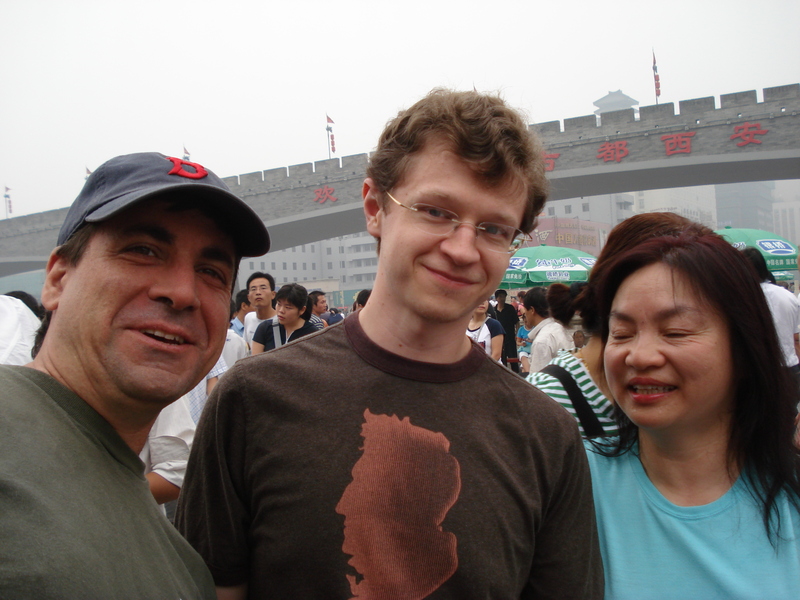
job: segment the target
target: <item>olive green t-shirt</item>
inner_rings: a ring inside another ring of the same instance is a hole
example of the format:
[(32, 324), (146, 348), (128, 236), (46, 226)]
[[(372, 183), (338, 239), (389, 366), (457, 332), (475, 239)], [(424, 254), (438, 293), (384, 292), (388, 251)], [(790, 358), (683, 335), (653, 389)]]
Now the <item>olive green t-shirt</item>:
[(29, 368), (0, 366), (0, 598), (78, 600), (107, 599), (215, 599), (212, 577), (200, 558), (161, 513), (144, 478), (142, 462), (103, 418), (75, 394), (44, 373)]

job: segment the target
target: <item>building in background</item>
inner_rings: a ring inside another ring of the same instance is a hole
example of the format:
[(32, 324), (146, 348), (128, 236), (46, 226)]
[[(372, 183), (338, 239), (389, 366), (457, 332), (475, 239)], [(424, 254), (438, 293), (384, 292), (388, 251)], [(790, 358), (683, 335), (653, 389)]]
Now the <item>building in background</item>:
[(771, 181), (715, 185), (718, 229), (728, 226), (735, 228), (747, 228), (760, 229), (777, 233), (774, 229), (773, 210), (773, 191), (775, 187), (775, 182)]
[(532, 234), (533, 240), (531, 245), (543, 245), (573, 248), (597, 256), (604, 245), (611, 227), (606, 223), (600, 223), (574, 218), (555, 218), (543, 217), (539, 219), (537, 227)]
[(633, 108), (637, 112), (638, 101), (624, 94), (620, 89), (614, 92), (609, 91), (607, 95), (593, 102), (597, 109), (593, 112), (597, 115), (601, 115), (604, 113)]
[(690, 187), (640, 191), (634, 193), (635, 199), (634, 211), (638, 213), (655, 212), (672, 212), (716, 230), (717, 228), (717, 208), (715, 190), (714, 186), (695, 186)]
[(615, 225), (635, 214), (634, 205), (634, 195), (629, 193), (611, 194), (550, 201), (547, 202), (541, 218), (573, 219)]

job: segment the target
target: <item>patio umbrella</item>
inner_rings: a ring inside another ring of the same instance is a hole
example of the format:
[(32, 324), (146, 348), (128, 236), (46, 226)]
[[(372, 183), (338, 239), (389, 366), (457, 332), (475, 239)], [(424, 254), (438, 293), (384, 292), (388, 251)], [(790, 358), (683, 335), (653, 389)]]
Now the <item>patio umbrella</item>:
[(587, 281), (589, 272), (596, 261), (595, 257), (587, 253), (574, 249), (543, 245), (523, 248), (516, 252), (509, 261), (509, 266), (499, 288), (507, 289), (520, 287), (541, 286), (559, 282), (567, 284), (575, 282)]
[(798, 247), (778, 235), (767, 231), (756, 229), (726, 227), (715, 232), (723, 237), (736, 248), (741, 250), (749, 246), (757, 248), (765, 258), (769, 271), (776, 271), (797, 270)]

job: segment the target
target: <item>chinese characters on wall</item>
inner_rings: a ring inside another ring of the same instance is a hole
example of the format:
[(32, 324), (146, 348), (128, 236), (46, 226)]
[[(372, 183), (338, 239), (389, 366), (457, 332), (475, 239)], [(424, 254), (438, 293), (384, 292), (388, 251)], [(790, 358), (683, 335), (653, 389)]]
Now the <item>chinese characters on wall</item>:
[(323, 187), (314, 190), (315, 196), (313, 199), (314, 202), (318, 202), (323, 205), (328, 199), (332, 202), (336, 202), (338, 198), (333, 196), (334, 191), (335, 192), (334, 188), (324, 185)]
[[(763, 136), (769, 133), (769, 129), (762, 129), (760, 123), (745, 122), (744, 124), (734, 126), (732, 134), (729, 139), (736, 142), (736, 146), (740, 147), (752, 144), (762, 144), (762, 140), (759, 136)], [(664, 146), (664, 151), (666, 156), (677, 154), (692, 154), (692, 141), (697, 132), (691, 131), (662, 135), (660, 139)], [(597, 149), (596, 158), (606, 163), (611, 162), (621, 163), (627, 156), (631, 155), (627, 140), (604, 141)], [(553, 171), (556, 167), (556, 161), (562, 155), (558, 153), (544, 153), (543, 155), (546, 171)]]

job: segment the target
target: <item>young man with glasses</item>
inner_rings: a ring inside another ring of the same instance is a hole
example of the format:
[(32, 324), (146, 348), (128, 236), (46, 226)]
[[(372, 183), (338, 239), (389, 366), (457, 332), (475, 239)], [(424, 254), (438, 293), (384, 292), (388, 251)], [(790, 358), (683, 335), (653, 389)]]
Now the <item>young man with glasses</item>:
[(243, 332), (243, 336), (249, 348), (255, 331), (263, 321), (274, 318), (276, 313), (273, 304), (276, 292), (276, 286), (274, 278), (270, 273), (254, 272), (249, 276), (247, 281), (248, 299), (253, 310), (245, 316)]
[[(197, 435), (176, 523), (206, 559), (221, 593), (229, 597), (316, 598), (600, 598), (603, 584), (587, 463), (575, 423), (565, 411), (491, 358), (464, 335), (474, 307), (494, 291), (508, 266), (511, 250), (531, 232), (546, 196), (542, 149), (519, 115), (494, 96), (436, 90), (388, 124), (371, 159), (363, 189), (367, 230), (377, 239), (380, 260), (369, 303), (339, 326), (237, 365), (215, 391)], [(346, 366), (333, 373), (307, 369), (322, 362)]]

